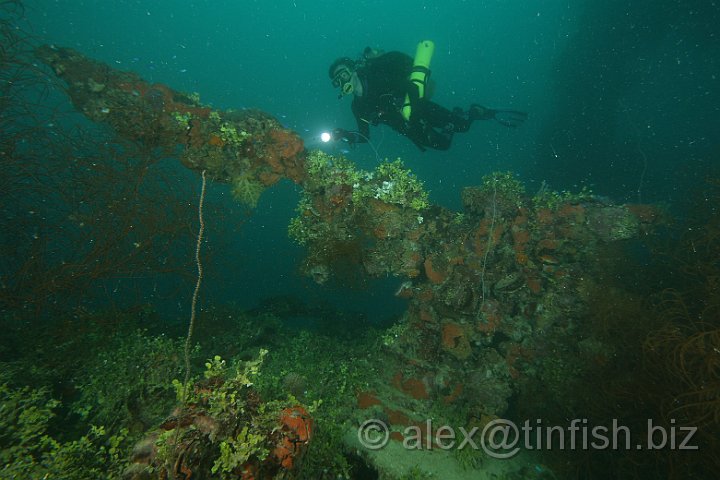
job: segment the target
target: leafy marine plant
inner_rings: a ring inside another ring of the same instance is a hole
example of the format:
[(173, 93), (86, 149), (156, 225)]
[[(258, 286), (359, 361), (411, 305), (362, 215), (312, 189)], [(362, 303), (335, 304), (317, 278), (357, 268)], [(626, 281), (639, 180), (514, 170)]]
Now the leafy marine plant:
[(91, 426), (87, 433), (75, 439), (67, 440), (60, 439), (51, 433), (51, 425), (61, 404), (50, 396), (46, 388), (35, 389), (28, 387), (13, 388), (7, 383), (1, 383), (0, 388), (0, 461), (3, 465), (1, 478), (61, 478), (71, 480), (84, 480), (88, 478), (120, 478), (129, 449), (127, 429), (120, 429), (113, 435), (108, 434), (104, 427)]
[(208, 359), (202, 380), (190, 382), (173, 381), (179, 401), (185, 406), (137, 445), (133, 463), (127, 472), (139, 478), (164, 478), (172, 476), (231, 479), (240, 478), (281, 478), (299, 462), (312, 435), (313, 423), (307, 411), (292, 396), (285, 400), (261, 401), (254, 385), (267, 351), (262, 349), (254, 360), (229, 364), (219, 356)]
[(160, 421), (172, 404), (173, 398), (173, 388), (169, 380), (178, 374), (182, 348), (182, 341), (170, 339), (164, 335), (153, 337), (142, 331), (137, 331), (130, 333), (124, 333), (113, 336), (96, 356), (81, 366), (74, 378), (74, 383), (80, 395), (72, 405), (72, 410), (84, 421), (99, 425), (128, 428), (141, 431)]
[(247, 170), (231, 178), (231, 191), (233, 198), (250, 208), (254, 208), (256, 207), (260, 197), (264, 190), (264, 186), (250, 173)]
[(428, 195), (427, 191), (425, 191), (422, 183), (410, 170), (405, 168), (403, 163), (400, 159), (390, 162), (384, 162), (377, 167), (375, 177), (381, 183), (375, 187), (373, 197), (382, 201), (389, 203), (397, 204), (418, 211), (425, 209), (429, 206)]

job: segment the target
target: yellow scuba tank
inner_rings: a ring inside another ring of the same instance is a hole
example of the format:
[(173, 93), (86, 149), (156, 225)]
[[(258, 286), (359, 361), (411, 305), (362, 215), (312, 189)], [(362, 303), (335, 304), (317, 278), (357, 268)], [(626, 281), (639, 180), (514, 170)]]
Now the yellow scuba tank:
[[(427, 40), (419, 43), (417, 47), (412, 70), (410, 76), (410, 81), (416, 84), (418, 88), (419, 98), (425, 98), (428, 80), (430, 73), (430, 64), (432, 56), (434, 52), (434, 42)], [(409, 120), (411, 115), (411, 107), (409, 95), (406, 95), (403, 105), (401, 109), (401, 113), (405, 120)]]

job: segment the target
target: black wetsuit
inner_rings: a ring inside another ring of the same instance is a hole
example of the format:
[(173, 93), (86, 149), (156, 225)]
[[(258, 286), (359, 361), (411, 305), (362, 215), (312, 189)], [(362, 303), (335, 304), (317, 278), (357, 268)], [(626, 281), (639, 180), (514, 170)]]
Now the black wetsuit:
[[(458, 109), (451, 111), (425, 98), (419, 99), (416, 85), (409, 81), (413, 63), (412, 57), (400, 52), (389, 52), (370, 59), (356, 71), (362, 84), (362, 96), (355, 96), (352, 103), (352, 110), (358, 125), (359, 134), (352, 135), (355, 142), (366, 142), (369, 138), (369, 125), (387, 124), (393, 129), (406, 136), (422, 150), (428, 148), (446, 151), (450, 146), (453, 134), (457, 132), (466, 132), (472, 122), (465, 113)], [(409, 121), (405, 120), (400, 111), (404, 100), (407, 93), (411, 100), (411, 116)]]

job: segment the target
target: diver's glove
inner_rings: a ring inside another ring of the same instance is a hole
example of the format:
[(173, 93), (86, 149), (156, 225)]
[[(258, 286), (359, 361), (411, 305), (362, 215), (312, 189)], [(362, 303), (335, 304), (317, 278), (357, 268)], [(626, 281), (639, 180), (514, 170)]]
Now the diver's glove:
[(525, 112), (510, 110), (500, 110), (492, 109), (475, 104), (470, 106), (469, 115), (470, 120), (494, 120), (503, 125), (510, 128), (514, 128), (522, 124), (527, 118), (528, 114)]
[(336, 141), (341, 141), (352, 144), (356, 143), (356, 136), (354, 133), (344, 129), (337, 128), (333, 130), (332, 135), (332, 139)]

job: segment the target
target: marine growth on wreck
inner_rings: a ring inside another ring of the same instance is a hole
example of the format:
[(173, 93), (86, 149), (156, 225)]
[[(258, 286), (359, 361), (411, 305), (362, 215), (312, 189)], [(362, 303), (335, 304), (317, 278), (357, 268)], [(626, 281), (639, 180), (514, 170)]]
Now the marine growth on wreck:
[[(7, 338), (0, 350), (0, 478), (245, 479), (523, 479), (594, 478), (609, 465), (619, 478), (702, 477), (716, 468), (720, 411), (718, 297), (718, 216), (713, 207), (687, 220), (694, 225), (662, 245), (657, 235), (674, 227), (666, 207), (639, 203), (617, 203), (586, 190), (555, 192), (544, 185), (534, 193), (510, 171), (497, 171), (459, 192), (461, 211), (435, 205), (421, 178), (401, 158), (387, 159), (365, 171), (343, 155), (307, 148), (300, 136), (269, 114), (255, 109), (223, 110), (201, 103), (199, 98), (93, 59), (74, 49), (35, 43), (6, 28), (2, 36), (9, 41), (1, 71), (5, 84), (49, 85), (67, 96), (76, 111), (111, 134), (112, 145), (98, 146), (87, 140), (56, 141), (24, 112), (28, 99), (10, 90), (0, 114), (15, 121), (2, 134), (6, 224), (15, 228), (3, 247), (24, 246), (3, 275), (0, 303)], [(287, 234), (303, 253), (298, 272), (312, 281), (313, 289), (327, 289), (350, 278), (394, 279), (404, 312), (386, 325), (289, 296), (243, 311), (232, 305), (196, 305), (204, 274), (202, 260), (212, 255), (212, 241), (203, 241), (206, 184), (228, 184), (230, 195), (248, 209), (256, 209), (264, 192), (285, 179), (299, 191), (294, 217), (288, 219)], [(633, 443), (653, 429), (645, 421), (651, 414), (660, 428), (699, 428), (693, 444), (702, 446), (705, 456), (688, 457), (671, 450), (622, 452), (541, 451), (545, 437), (531, 437), (522, 450), (506, 457), (493, 428), (532, 419), (534, 428), (581, 417), (583, 426), (605, 425), (614, 419), (633, 429)], [(63, 312), (57, 301), (76, 292), (110, 289), (114, 278), (137, 278), (146, 290), (158, 274), (180, 277), (189, 299), (196, 284), (191, 327), (164, 324), (151, 306), (106, 308), (89, 302)], [(203, 187), (201, 197), (193, 190), (168, 192), (151, 185), (174, 181), (158, 164), (178, 161)], [(37, 204), (42, 200), (69, 206), (54, 219), (18, 221), (13, 205)], [(658, 289), (651, 280), (653, 268), (664, 268), (677, 282)], [(627, 259), (634, 247), (653, 257), (642, 269)], [(618, 279), (636, 273), (649, 287), (630, 289)], [(25, 147), (29, 139), (42, 137), (53, 154)], [(705, 198), (718, 199), (717, 179), (705, 185)], [(103, 186), (117, 181), (129, 187), (113, 194), (103, 193)], [(26, 239), (33, 234), (61, 239), (31, 245)], [(317, 321), (314, 329), (290, 326), (296, 319)], [(76, 245), (74, 258), (61, 253), (67, 244)], [(184, 257), (169, 253), (179, 246), (189, 253)]]

